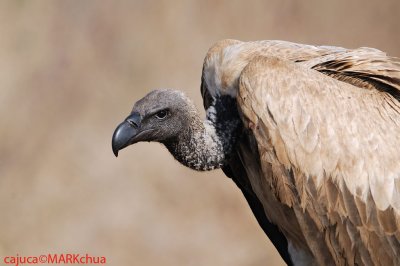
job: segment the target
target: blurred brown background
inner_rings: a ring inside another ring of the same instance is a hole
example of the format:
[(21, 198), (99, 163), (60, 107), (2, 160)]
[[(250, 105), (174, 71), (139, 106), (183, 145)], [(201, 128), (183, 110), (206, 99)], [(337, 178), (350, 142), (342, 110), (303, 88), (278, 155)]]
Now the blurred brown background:
[(107, 257), (109, 265), (282, 265), (282, 261), (261, 230), (238, 189), (221, 171), (196, 173), (178, 164), (161, 145), (144, 143), (123, 150), (117, 160), (111, 152), (111, 135), (117, 124), (129, 113), (132, 103), (151, 89), (163, 87), (182, 89), (195, 100), (200, 110), (202, 105), (199, 91), (202, 61), (209, 47), (219, 39), (232, 38), (244, 40), (279, 39), (305, 43), (335, 45), (348, 47), (371, 46), (385, 51), (394, 56), (400, 56), (399, 0), (385, 1), (281, 1), (68, 1), (33, 1), (12, 0), (0, 2), (0, 161), (0, 262), (5, 255), (38, 255), (51, 252), (75, 252)]

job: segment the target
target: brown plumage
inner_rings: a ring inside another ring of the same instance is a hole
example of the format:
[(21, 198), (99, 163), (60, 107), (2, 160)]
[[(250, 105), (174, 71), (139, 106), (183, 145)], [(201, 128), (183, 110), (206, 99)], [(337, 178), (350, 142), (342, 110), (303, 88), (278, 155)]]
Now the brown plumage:
[[(201, 89), (207, 114), (207, 119), (216, 129), (210, 140), (225, 143), (219, 151), (224, 154), (223, 160), (213, 164), (221, 167), (235, 182), (243, 192), (259, 222), (288, 264), (303, 265), (400, 265), (400, 95), (400, 61), (376, 49), (362, 48), (351, 50), (336, 47), (304, 45), (280, 41), (241, 42), (234, 40), (223, 40), (214, 45), (209, 51), (204, 61)], [(222, 135), (221, 116), (232, 126)], [(195, 129), (184, 134), (193, 138)], [(221, 100), (229, 96), (237, 102)], [(234, 115), (227, 119), (226, 109)], [(211, 151), (204, 147), (201, 152), (205, 154)], [(278, 230), (271, 233), (275, 224)], [(234, 123), (240, 117), (239, 126)], [(177, 141), (176, 146), (185, 146)], [(177, 105), (170, 101), (169, 106)], [(116, 145), (114, 151), (120, 148)]]

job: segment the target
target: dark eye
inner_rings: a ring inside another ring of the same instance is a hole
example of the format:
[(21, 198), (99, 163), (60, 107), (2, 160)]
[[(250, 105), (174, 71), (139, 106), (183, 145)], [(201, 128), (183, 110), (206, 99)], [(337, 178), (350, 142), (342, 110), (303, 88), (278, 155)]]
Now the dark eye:
[(160, 119), (161, 120), (166, 118), (168, 113), (168, 111), (166, 110), (162, 110), (160, 111), (155, 114), (156, 118)]

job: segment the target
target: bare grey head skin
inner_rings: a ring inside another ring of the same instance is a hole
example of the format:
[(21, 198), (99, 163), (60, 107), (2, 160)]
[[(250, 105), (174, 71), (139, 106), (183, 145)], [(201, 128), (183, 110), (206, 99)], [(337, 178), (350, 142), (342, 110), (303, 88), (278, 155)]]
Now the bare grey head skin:
[(172, 155), (181, 163), (195, 170), (203, 171), (219, 168), (227, 164), (231, 153), (235, 145), (240, 126), (240, 120), (237, 112), (236, 101), (230, 96), (222, 96), (215, 99), (212, 105), (207, 111), (207, 115), (206, 120), (202, 120), (193, 102), (182, 91), (163, 89), (159, 89), (151, 92), (134, 104), (131, 114), (118, 126), (113, 135), (112, 142), (113, 153), (117, 156), (120, 150), (132, 144), (142, 141), (152, 141), (159, 142), (165, 145)]

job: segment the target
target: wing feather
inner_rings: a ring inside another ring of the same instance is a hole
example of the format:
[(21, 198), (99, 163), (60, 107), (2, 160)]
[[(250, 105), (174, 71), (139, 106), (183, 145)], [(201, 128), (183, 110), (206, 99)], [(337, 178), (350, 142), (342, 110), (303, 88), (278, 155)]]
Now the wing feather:
[[(397, 148), (400, 144), (399, 113), (388, 103), (393, 101), (391, 96), (375, 90), (363, 90), (352, 85), (333, 79), (303, 65), (272, 57), (254, 57), (241, 73), (239, 86), (238, 105), (242, 113), (245, 125), (254, 124), (252, 128), (260, 150), (271, 150), (270, 160), (261, 163), (283, 165), (287, 171), (294, 172), (294, 183), (290, 184), (293, 199), (291, 204), (296, 208), (295, 202), (303, 207), (295, 212), (303, 231), (313, 227), (322, 233), (328, 234), (326, 229), (341, 223), (345, 226), (352, 246), (347, 248), (348, 241), (344, 240), (334, 244), (325, 243), (333, 249), (342, 248), (333, 255), (346, 254), (346, 248), (369, 251), (373, 263), (385, 265), (385, 262), (399, 263), (399, 259), (391, 252), (385, 251), (378, 255), (371, 255), (379, 245), (391, 248), (387, 238), (398, 232), (398, 223), (400, 211), (398, 204), (397, 184), (400, 177), (400, 154)], [(306, 234), (307, 241), (311, 244), (320, 239)], [(285, 190), (279, 189), (278, 198), (286, 198)], [(323, 256), (318, 262), (326, 263)], [(286, 185), (288, 179), (277, 187)], [(363, 241), (355, 240), (360, 236)], [(313, 254), (317, 257), (322, 254)], [(338, 227), (342, 234), (343, 230)]]

